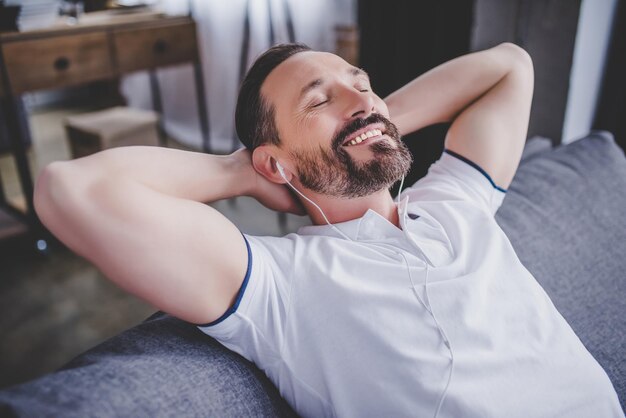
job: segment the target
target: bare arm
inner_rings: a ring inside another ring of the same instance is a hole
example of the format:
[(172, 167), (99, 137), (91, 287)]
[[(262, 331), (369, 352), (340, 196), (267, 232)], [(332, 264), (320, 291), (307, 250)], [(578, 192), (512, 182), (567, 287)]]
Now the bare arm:
[(398, 126), (401, 133), (406, 134), (435, 123), (452, 122), (446, 138), (446, 148), (464, 156), (482, 167), (500, 187), (508, 187), (518, 166), (527, 132), (533, 89), (533, 74), (532, 61), (526, 52), (513, 44), (505, 43), (490, 49), (462, 56), (441, 65), (420, 76), (386, 98), (392, 121)]
[(35, 207), (40, 218), (50, 231), (75, 252), (91, 261), (110, 279), (123, 288), (163, 310), (190, 322), (205, 323), (216, 319), (230, 306), (244, 278), (247, 265), (247, 253), (243, 237), (234, 225), (218, 212), (203, 203), (240, 195), (255, 196), (270, 208), (287, 211), (299, 211), (283, 186), (276, 187), (259, 176), (251, 167), (249, 152), (241, 151), (229, 156), (218, 156), (154, 147), (125, 147), (108, 150), (77, 160), (53, 163), (44, 169), (36, 182), (35, 193)]

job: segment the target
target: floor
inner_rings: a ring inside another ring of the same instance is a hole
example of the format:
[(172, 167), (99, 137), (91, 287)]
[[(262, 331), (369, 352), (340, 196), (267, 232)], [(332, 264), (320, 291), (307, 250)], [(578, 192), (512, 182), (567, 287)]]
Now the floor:
[[(148, 317), (155, 308), (125, 293), (112, 284), (90, 263), (59, 244), (52, 243), (44, 254), (36, 250), (26, 235), (0, 240), (0, 343), (0, 388), (20, 383), (57, 369), (76, 355)], [(51, 108), (31, 112), (30, 123), (33, 142), (28, 154), (34, 179), (44, 165), (53, 161), (70, 159), (70, 153), (63, 126), (63, 120), (66, 116), (92, 110), (83, 106), (79, 108)], [(237, 225), (243, 232), (259, 235), (283, 235), (309, 223), (308, 218), (288, 215), (286, 225), (281, 228), (276, 214), (249, 198), (238, 198), (231, 201), (218, 202), (212, 205)], [(7, 197), (17, 206), (25, 206), (14, 164), (11, 155), (0, 155), (0, 173)], [(170, 139), (167, 146), (185, 149), (181, 145)]]

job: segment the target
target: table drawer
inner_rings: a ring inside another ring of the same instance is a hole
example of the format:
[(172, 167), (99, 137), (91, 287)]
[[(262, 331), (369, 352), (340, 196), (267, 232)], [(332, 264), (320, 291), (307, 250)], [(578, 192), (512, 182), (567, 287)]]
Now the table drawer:
[(87, 33), (76, 36), (59, 36), (50, 38), (19, 41), (6, 43), (2, 46), (8, 75), (11, 82), (13, 93), (18, 94), (33, 90), (74, 85), (96, 80), (110, 78), (113, 73), (111, 55), (106, 33)]
[(146, 29), (122, 30), (114, 32), (114, 42), (117, 53), (118, 72), (122, 73), (188, 62), (196, 59), (197, 51), (195, 25), (192, 21), (188, 23), (178, 24)]

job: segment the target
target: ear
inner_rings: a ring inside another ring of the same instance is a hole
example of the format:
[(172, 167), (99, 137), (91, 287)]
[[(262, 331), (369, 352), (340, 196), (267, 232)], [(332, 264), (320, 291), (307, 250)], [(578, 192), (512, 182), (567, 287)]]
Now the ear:
[[(286, 182), (280, 174), (276, 166), (277, 158), (273, 156), (276, 154), (276, 150), (272, 147), (268, 145), (261, 145), (254, 149), (252, 156), (252, 163), (255, 170), (256, 171), (270, 181), (279, 184), (285, 184)], [(281, 160), (281, 164), (286, 178), (291, 182), (292, 176), (292, 172), (288, 167), (290, 162)]]

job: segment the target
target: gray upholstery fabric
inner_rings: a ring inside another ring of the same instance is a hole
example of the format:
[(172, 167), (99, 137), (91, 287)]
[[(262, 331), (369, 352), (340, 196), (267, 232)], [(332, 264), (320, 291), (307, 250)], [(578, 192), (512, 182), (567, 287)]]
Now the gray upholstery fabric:
[(622, 151), (615, 143), (610, 133), (598, 132), (571, 144), (557, 148), (553, 151), (536, 155), (525, 161), (518, 170), (502, 206), (495, 217), (511, 241), (520, 259), (547, 292), (557, 308), (572, 327), (583, 343), (605, 370), (615, 386), (623, 409), (626, 409), (626, 170), (626, 160)]
[(534, 136), (527, 141), (525, 145), (521, 159), (521, 164), (522, 164), (536, 156), (537, 156), (544, 152), (548, 151), (552, 149), (552, 144), (550, 139), (544, 137), (538, 136)]
[(258, 417), (296, 416), (265, 375), (252, 364), (200, 332), (195, 326), (166, 315), (158, 313), (143, 323), (113, 338), (78, 357), (58, 372), (0, 392), (0, 416), (45, 417)]
[[(605, 369), (615, 386), (624, 408), (626, 384), (624, 357), (626, 346), (625, 302), (626, 248), (626, 158), (608, 134), (599, 133), (549, 152), (550, 144), (544, 139), (529, 140), (523, 161), (496, 218), (511, 240), (520, 258), (542, 285), (589, 350)], [(0, 391), (0, 416), (51, 417), (102, 417), (117, 416), (152, 417), (213, 416), (217, 417), (282, 416), (295, 415), (268, 380), (256, 367), (200, 332), (193, 326), (166, 315), (158, 314), (146, 322), (125, 332), (80, 356), (58, 372), (19, 386)]]

